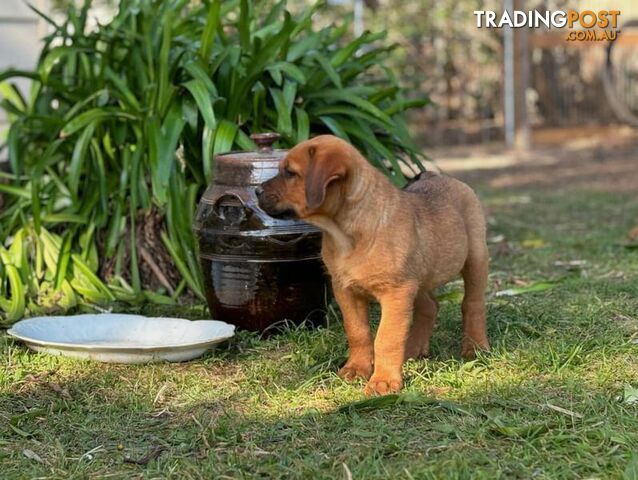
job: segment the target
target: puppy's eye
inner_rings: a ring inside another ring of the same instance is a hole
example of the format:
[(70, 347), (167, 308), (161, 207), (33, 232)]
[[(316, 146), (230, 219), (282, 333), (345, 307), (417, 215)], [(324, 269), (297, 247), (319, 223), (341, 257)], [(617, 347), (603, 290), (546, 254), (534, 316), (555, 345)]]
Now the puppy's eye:
[(283, 174), (285, 178), (293, 178), (298, 176), (297, 172), (295, 172), (291, 170), (287, 167), (286, 166), (283, 170)]

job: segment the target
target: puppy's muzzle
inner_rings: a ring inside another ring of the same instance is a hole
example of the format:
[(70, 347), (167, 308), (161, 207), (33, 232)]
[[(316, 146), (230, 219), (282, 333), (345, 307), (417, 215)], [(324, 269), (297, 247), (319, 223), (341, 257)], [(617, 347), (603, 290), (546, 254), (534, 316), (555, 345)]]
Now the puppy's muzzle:
[(269, 215), (275, 218), (282, 219), (291, 219), (296, 218), (296, 214), (292, 209), (286, 208), (281, 208), (279, 205), (280, 198), (275, 193), (266, 192), (262, 186), (259, 186), (254, 190), (258, 200), (258, 204), (261, 209)]

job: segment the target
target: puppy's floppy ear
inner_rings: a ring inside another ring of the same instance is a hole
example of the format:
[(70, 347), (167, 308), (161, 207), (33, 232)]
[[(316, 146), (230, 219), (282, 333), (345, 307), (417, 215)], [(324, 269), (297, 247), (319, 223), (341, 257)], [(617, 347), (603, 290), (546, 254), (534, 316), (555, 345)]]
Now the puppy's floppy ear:
[(345, 166), (338, 155), (325, 156), (321, 158), (315, 158), (315, 148), (311, 147), (307, 150), (310, 157), (310, 166), (305, 179), (305, 186), (306, 204), (309, 209), (316, 209), (324, 202), (327, 187), (332, 182), (345, 176), (346, 172)]

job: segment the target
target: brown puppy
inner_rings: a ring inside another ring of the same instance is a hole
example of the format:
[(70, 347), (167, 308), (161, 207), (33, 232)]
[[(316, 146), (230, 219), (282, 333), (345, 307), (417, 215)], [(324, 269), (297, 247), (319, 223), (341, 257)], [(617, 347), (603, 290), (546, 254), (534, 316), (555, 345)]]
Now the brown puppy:
[[(337, 137), (326, 135), (307, 140), (293, 148), (281, 162), (279, 174), (257, 189), (260, 207), (272, 216), (295, 215), (323, 230), (322, 257), (331, 276), (335, 296), (342, 311), (349, 348), (349, 358), (338, 374), (344, 379), (363, 377), (369, 380), (365, 390), (366, 394), (384, 394), (402, 388), (402, 366), (406, 358), (426, 356), (438, 306), (432, 291), (461, 273), (464, 281), (462, 356), (471, 358), (477, 349), (488, 349), (484, 295), (488, 273), (488, 256), (484, 218), (480, 204), (473, 191), (464, 183), (448, 177), (431, 173), (423, 174), (404, 190), (399, 190), (352, 146)], [(373, 343), (368, 318), (369, 299), (378, 299), (382, 309), (381, 321)]]

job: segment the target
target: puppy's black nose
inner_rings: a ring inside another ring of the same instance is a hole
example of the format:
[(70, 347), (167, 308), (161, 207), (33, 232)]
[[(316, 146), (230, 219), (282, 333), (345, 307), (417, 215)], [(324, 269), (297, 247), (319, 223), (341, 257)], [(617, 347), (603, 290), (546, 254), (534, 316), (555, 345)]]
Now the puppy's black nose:
[(256, 195), (259, 197), (263, 194), (263, 188), (261, 186), (257, 186), (255, 190)]

